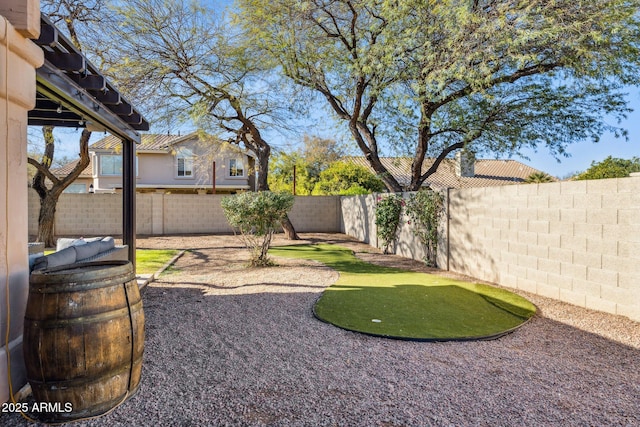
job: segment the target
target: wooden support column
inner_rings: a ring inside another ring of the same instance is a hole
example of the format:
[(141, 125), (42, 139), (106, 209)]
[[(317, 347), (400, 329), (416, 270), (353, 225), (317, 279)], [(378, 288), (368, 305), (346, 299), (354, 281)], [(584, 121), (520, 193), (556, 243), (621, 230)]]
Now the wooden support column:
[(129, 139), (123, 139), (123, 150), (122, 154), (123, 158), (123, 243), (128, 245), (129, 259), (132, 263), (135, 271), (136, 259), (136, 210), (135, 197), (136, 193), (135, 168), (135, 142)]

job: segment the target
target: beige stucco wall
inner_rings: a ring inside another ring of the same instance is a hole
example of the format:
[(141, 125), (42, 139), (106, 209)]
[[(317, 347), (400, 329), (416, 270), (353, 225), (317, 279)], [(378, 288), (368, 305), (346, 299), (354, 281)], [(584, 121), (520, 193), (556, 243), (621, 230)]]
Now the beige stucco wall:
[[(142, 190), (148, 187), (169, 188), (173, 186), (188, 186), (212, 190), (213, 160), (216, 164), (215, 178), (219, 191), (223, 191), (230, 185), (233, 189), (244, 188), (248, 189), (250, 172), (249, 168), (250, 162), (249, 157), (232, 149), (223, 146), (218, 148), (205, 145), (198, 140), (186, 140), (175, 147), (189, 150), (196, 156), (193, 167), (194, 176), (186, 177), (177, 177), (177, 162), (175, 154), (166, 152), (158, 153), (141, 151), (137, 154), (138, 172), (136, 179), (136, 185)], [(122, 176), (100, 175), (100, 159), (102, 155), (113, 154), (106, 150), (95, 150), (93, 161), (95, 166), (94, 175), (94, 186), (98, 191), (111, 190), (115, 188), (122, 188)], [(230, 177), (228, 167), (228, 163), (230, 158), (241, 158), (245, 167), (245, 175), (241, 177)]]
[[(22, 350), (22, 339), (23, 319), (28, 289), (28, 247), (27, 190), (25, 184), (27, 180), (27, 112), (35, 106), (35, 68), (43, 64), (43, 52), (24, 36), (37, 36), (39, 32), (39, 13), (34, 14), (34, 7), (39, 7), (39, 2), (7, 0), (0, 5), (0, 154), (0, 241), (0, 334), (2, 341), (0, 352), (0, 403), (10, 400), (8, 374), (7, 355), (10, 355), (13, 392), (17, 392), (26, 382)], [(20, 27), (19, 33), (5, 17), (6, 12)], [(10, 314), (9, 323), (6, 318), (8, 308)], [(7, 326), (9, 331), (7, 343), (6, 335)], [(8, 289), (9, 293), (8, 302), (6, 295)]]

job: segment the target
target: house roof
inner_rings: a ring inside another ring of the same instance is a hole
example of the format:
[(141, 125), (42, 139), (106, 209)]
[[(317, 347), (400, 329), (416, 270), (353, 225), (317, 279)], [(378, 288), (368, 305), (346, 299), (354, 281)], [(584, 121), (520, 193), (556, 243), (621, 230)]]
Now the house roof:
[[(141, 134), (141, 142), (135, 146), (136, 152), (154, 152), (163, 151), (168, 153), (171, 151), (171, 147), (181, 142), (200, 137), (198, 132), (194, 132), (186, 135), (148, 134)], [(90, 151), (104, 150), (108, 151), (117, 150), (121, 147), (121, 138), (112, 135), (108, 135), (89, 146)], [(79, 160), (75, 160), (59, 168), (51, 169), (51, 172), (56, 176), (62, 177), (68, 175), (75, 166)], [(93, 175), (93, 156), (91, 156), (89, 165), (84, 169), (79, 178), (91, 178)], [(253, 153), (244, 151), (249, 156), (253, 156)]]
[[(140, 152), (149, 151), (156, 151), (160, 150), (168, 152), (171, 146), (177, 143), (191, 138), (197, 134), (192, 133), (184, 136), (159, 134), (141, 134), (141, 142), (136, 147), (136, 151)], [(112, 135), (109, 135), (90, 145), (90, 150), (111, 150), (115, 148), (120, 147), (121, 143), (120, 139)]]
[[(201, 133), (197, 131), (184, 135), (154, 134), (142, 134), (140, 144), (136, 145), (136, 152), (156, 152), (161, 151), (170, 152), (173, 145), (186, 141), (201, 138)], [(89, 149), (93, 151), (100, 150), (114, 150), (121, 146), (121, 140), (113, 135), (109, 135), (101, 139), (90, 145)], [(253, 153), (243, 150), (244, 153), (252, 157)], [(214, 137), (208, 137), (214, 140), (219, 141)]]
[[(59, 168), (55, 168), (51, 169), (52, 174), (57, 177), (63, 177), (69, 175), (75, 167), (79, 161), (79, 159), (78, 159), (66, 164)], [(92, 178), (92, 163), (91, 159), (89, 164), (81, 173), (77, 178)]]
[[(427, 178), (423, 185), (441, 188), (465, 188), (495, 186), (523, 183), (532, 173), (542, 172), (515, 160), (479, 159), (475, 160), (473, 177), (461, 177), (456, 174), (456, 159), (445, 159), (434, 174)], [(402, 186), (407, 186), (411, 179), (411, 166), (412, 158), (406, 157), (381, 157), (381, 162)], [(367, 160), (363, 157), (347, 157), (346, 161), (364, 166), (373, 171)], [(429, 158), (424, 161), (422, 169), (423, 174), (434, 163), (434, 158)]]

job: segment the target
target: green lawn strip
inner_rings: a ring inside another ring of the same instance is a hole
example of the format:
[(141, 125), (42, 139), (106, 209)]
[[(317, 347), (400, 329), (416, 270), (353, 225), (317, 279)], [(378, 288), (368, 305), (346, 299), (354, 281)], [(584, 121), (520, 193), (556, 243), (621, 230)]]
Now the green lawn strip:
[(430, 274), (413, 272), (370, 264), (356, 258), (351, 250), (335, 245), (320, 244), (316, 245), (298, 245), (272, 248), (270, 253), (275, 256), (311, 259), (318, 261), (340, 272), (340, 279), (325, 291), (316, 303), (314, 310), (317, 318), (346, 329), (376, 335), (407, 339), (434, 340), (469, 339), (497, 336), (518, 327), (535, 314), (535, 306), (525, 299), (506, 290), (486, 285), (464, 282)]
[[(166, 250), (144, 249), (136, 249), (136, 274), (154, 274), (175, 256), (180, 251), (176, 250)], [(55, 250), (45, 250), (43, 254), (47, 255), (55, 252)]]
[(180, 251), (176, 250), (136, 249), (136, 274), (151, 274), (155, 273), (174, 257)]

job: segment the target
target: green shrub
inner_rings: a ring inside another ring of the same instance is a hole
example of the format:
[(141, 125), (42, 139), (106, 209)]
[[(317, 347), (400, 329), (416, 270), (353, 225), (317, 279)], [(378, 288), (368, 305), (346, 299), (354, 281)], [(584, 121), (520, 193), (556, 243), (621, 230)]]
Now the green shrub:
[(385, 187), (383, 182), (365, 167), (363, 166), (351, 163), (338, 161), (330, 164), (329, 167), (321, 172), (312, 192), (313, 195), (350, 195), (367, 194), (383, 191)]
[(405, 203), (401, 196), (397, 195), (391, 195), (383, 197), (378, 197), (375, 213), (375, 221), (377, 228), (377, 236), (381, 241), (383, 249), (383, 253), (387, 254), (389, 245), (396, 239), (402, 208)]
[(410, 224), (413, 225), (413, 233), (418, 237), (425, 248), (426, 254), (424, 260), (427, 265), (432, 267), (436, 267), (437, 243), (437, 228), (440, 217), (444, 211), (444, 202), (443, 197), (440, 193), (430, 190), (421, 190), (411, 195), (407, 203), (407, 212), (410, 218)]
[(294, 204), (293, 194), (267, 192), (245, 192), (232, 196), (224, 197), (221, 202), (225, 215), (229, 223), (239, 235), (244, 244), (251, 252), (250, 262), (252, 266), (265, 266), (270, 264), (267, 254), (273, 234), (277, 226), (285, 217)]
[(628, 177), (630, 173), (640, 172), (640, 158), (636, 157), (629, 159), (616, 158), (609, 156), (600, 162), (593, 161), (588, 169), (584, 172), (574, 177), (575, 180), (587, 180), (598, 179), (615, 178)]
[(552, 182), (555, 180), (551, 176), (543, 172), (535, 172), (531, 174), (523, 181), (526, 183), (545, 183)]

